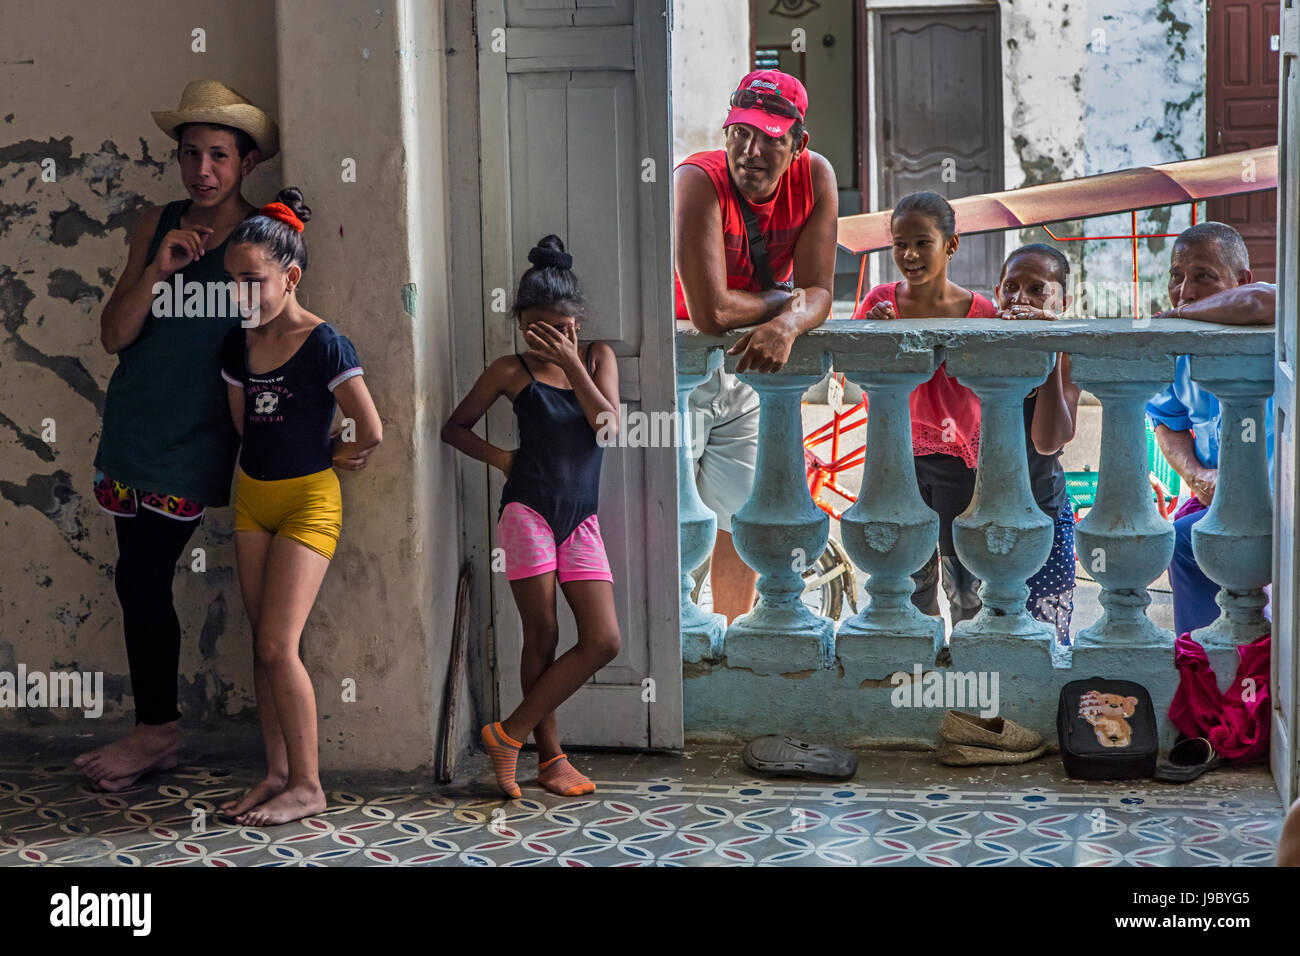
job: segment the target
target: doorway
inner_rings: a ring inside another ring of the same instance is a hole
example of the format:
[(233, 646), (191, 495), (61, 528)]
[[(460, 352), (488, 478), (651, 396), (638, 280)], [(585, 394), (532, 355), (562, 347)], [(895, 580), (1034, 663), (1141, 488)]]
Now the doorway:
[[(889, 209), (907, 193), (928, 190), (952, 199), (1003, 189), (1001, 46), (998, 7), (982, 5), (977, 7), (948, 7), (924, 13), (886, 9), (874, 11), (871, 82), (878, 190), (877, 209)], [(949, 267), (949, 279), (962, 286), (991, 296), (990, 278), (996, 275), (1002, 261), (1004, 240), (999, 234), (966, 237)], [(896, 272), (889, 252), (874, 253), (873, 274), (885, 281)]]
[[(1278, 140), (1280, 12), (1278, 0), (1228, 0), (1207, 5), (1206, 82), (1207, 117), (1206, 156), (1276, 145)], [(1207, 218), (1234, 226), (1245, 239), (1255, 281), (1274, 281), (1276, 277), (1277, 190), (1272, 190), (1207, 201)]]

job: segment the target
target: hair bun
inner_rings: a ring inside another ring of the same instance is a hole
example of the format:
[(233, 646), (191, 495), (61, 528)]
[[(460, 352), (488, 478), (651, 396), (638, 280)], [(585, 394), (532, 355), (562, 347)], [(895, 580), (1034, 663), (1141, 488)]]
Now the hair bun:
[(553, 267), (568, 270), (572, 269), (573, 261), (572, 256), (566, 252), (563, 242), (558, 236), (551, 234), (540, 240), (536, 246), (531, 249), (528, 255), (528, 260), (535, 266), (541, 268)]
[(312, 213), (310, 207), (306, 205), (301, 190), (296, 187), (288, 187), (280, 191), (275, 199), (289, 208), (301, 222), (306, 223), (310, 221)]

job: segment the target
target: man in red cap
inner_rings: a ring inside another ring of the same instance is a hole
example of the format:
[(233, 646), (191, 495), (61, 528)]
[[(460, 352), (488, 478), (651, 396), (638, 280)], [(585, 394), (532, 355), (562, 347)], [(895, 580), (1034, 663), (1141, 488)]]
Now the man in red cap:
[[(776, 372), (786, 363), (794, 337), (823, 323), (832, 304), (838, 200), (836, 177), (828, 160), (810, 151), (804, 122), (808, 92), (797, 78), (776, 70), (760, 70), (744, 76), (731, 98), (724, 149), (695, 153), (678, 165), (675, 175), (675, 222), (676, 318), (690, 320), (702, 333), (715, 334), (752, 326), (728, 352), (739, 357), (736, 372)], [(756, 462), (759, 400), (755, 391), (720, 369), (690, 396), (698, 491), (706, 505), (718, 515), (718, 533), (710, 570), (714, 609), (731, 621), (752, 608), (757, 576), (736, 554), (731, 535), (731, 518), (750, 495)], [(751, 230), (761, 242), (750, 242)]]

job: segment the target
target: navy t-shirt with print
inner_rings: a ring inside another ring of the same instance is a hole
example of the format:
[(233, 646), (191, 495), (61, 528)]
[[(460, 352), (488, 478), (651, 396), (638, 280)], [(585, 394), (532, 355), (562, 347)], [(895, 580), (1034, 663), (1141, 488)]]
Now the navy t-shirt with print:
[(244, 389), (245, 403), (240, 468), (252, 478), (267, 481), (299, 477), (322, 471), (332, 466), (330, 431), (336, 406), (333, 390), (342, 382), (363, 372), (353, 344), (326, 322), (315, 327), (292, 357), (277, 369), (255, 375), (248, 370), (245, 329), (237, 326), (227, 334), (222, 347), (222, 377), (227, 383)]

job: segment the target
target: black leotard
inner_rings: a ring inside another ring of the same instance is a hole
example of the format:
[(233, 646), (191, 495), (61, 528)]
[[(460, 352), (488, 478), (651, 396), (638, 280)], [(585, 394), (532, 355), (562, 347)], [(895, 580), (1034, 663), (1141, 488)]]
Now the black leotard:
[[(597, 512), (602, 450), (574, 390), (557, 388), (537, 381), (517, 352), (516, 356), (529, 373), (530, 381), (514, 398), (514, 409), (518, 423), (519, 443), (500, 501), (499, 515), (507, 503), (517, 502), (534, 510), (546, 520), (558, 544), (564, 542), (582, 522)], [(590, 344), (587, 351), (587, 368), (592, 372)]]

